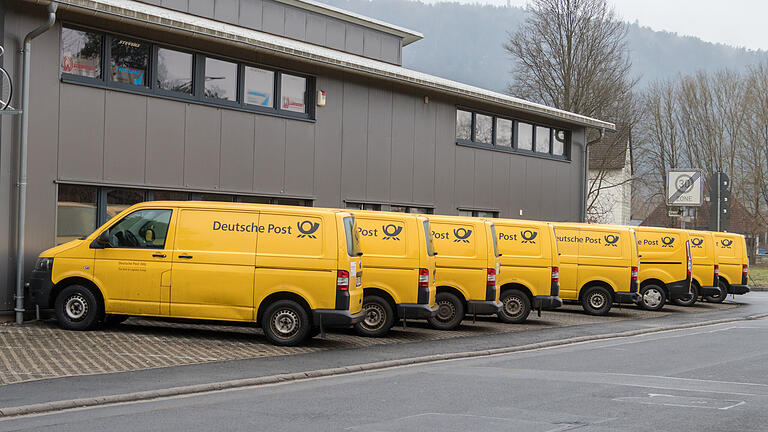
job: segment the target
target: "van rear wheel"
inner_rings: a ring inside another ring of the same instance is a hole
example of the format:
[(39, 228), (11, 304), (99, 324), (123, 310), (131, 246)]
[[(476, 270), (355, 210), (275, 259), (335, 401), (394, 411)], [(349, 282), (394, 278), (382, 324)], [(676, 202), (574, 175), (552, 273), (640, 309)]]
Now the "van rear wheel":
[(531, 311), (531, 302), (527, 295), (518, 289), (510, 289), (502, 292), (501, 299), (502, 307), (497, 314), (498, 318), (505, 323), (522, 323), (526, 321)]
[(697, 300), (699, 296), (699, 291), (697, 283), (692, 283), (691, 288), (692, 294), (690, 294), (686, 297), (674, 299), (673, 301), (676, 305), (681, 306), (692, 306)]
[(364, 319), (355, 325), (355, 330), (359, 335), (369, 337), (380, 337), (386, 335), (394, 324), (395, 319), (393, 310), (388, 301), (381, 297), (377, 296), (368, 296), (364, 298), (362, 307), (365, 314)]
[(719, 296), (706, 296), (705, 299), (707, 302), (718, 303), (722, 303), (726, 299), (728, 294), (727, 285), (723, 280), (719, 280), (719, 287), (721, 291)]
[(600, 286), (593, 286), (586, 289), (582, 296), (581, 304), (583, 308), (588, 314), (598, 316), (606, 315), (611, 309), (613, 300), (611, 292), (607, 288)]
[(103, 306), (101, 302), (91, 290), (81, 285), (70, 285), (62, 290), (57, 296), (55, 300), (55, 310), (59, 326), (68, 330), (89, 330), (94, 328), (98, 325), (103, 314)]
[(465, 315), (465, 309), (463, 301), (454, 294), (446, 292), (442, 292), (436, 294), (436, 303), (438, 307), (437, 314), (433, 317), (429, 318), (428, 321), (433, 328), (440, 330), (453, 330), (459, 326)]
[(268, 340), (275, 345), (288, 346), (293, 346), (302, 342), (308, 335), (311, 327), (308, 314), (302, 306), (291, 300), (279, 300), (269, 305), (264, 312), (261, 322), (262, 328)]
[(658, 311), (662, 309), (666, 301), (666, 293), (659, 285), (646, 285), (640, 289), (641, 300), (640, 304), (644, 309), (652, 311)]

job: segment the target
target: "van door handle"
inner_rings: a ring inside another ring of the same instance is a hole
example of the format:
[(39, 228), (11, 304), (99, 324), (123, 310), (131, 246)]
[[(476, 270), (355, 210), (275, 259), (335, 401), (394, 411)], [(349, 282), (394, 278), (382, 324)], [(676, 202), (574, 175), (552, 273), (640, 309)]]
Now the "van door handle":
[(158, 258), (166, 258), (166, 254), (154, 254), (151, 256)]
[(194, 257), (190, 255), (179, 255), (178, 257), (182, 259), (191, 259)]

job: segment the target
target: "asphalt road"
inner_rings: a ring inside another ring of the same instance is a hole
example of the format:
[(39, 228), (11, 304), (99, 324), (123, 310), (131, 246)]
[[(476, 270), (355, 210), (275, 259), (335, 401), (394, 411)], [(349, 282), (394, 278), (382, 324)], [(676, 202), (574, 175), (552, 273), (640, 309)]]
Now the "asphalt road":
[(534, 431), (768, 431), (768, 320), (762, 319), (571, 345), (561, 347), (468, 360), (450, 361), (285, 384), (66, 411), (51, 414), (0, 420), (0, 430), (30, 430), (133, 431), (137, 430), (232, 431)]

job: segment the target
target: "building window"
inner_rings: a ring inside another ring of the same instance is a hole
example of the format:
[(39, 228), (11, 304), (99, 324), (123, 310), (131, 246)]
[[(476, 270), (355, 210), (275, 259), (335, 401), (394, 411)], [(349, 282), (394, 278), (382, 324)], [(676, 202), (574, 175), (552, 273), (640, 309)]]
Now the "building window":
[(234, 196), (230, 195), (222, 194), (218, 194), (204, 193), (202, 194), (193, 194), (193, 199), (196, 200), (202, 201), (225, 202), (234, 202)]
[(472, 114), (473, 113), (461, 110), (457, 110), (456, 125), (456, 136), (457, 140), (461, 140), (470, 141), (472, 140)]
[(147, 78), (149, 66), (150, 52), (150, 48), (149, 44), (121, 38), (112, 38), (110, 49), (110, 79), (115, 82), (139, 86), (148, 86)]
[(345, 209), (365, 210), (376, 211), (381, 211), (381, 204), (371, 203), (345, 202)]
[(146, 201), (145, 191), (136, 189), (106, 189), (106, 217), (102, 223), (114, 217), (124, 210), (135, 204)]
[(274, 108), (274, 94), (275, 72), (254, 67), (245, 66), (245, 96), (244, 100), (246, 104), (263, 107)]
[(553, 148), (552, 153), (556, 156), (566, 156), (565, 151), (567, 144), (568, 140), (568, 132), (564, 130), (555, 130), (553, 136)]
[(394, 212), (398, 212), (414, 214), (432, 214), (434, 209), (427, 207), (411, 206), (393, 205), (390, 207), (390, 211)]
[(550, 153), (551, 131), (552, 129), (540, 126), (536, 126), (536, 133), (535, 137), (536, 145), (536, 152), (541, 153)]
[(147, 200), (160, 201), (185, 201), (189, 200), (189, 193), (185, 192), (167, 191), (150, 191), (147, 195)]
[(494, 218), (499, 218), (499, 212), (497, 211), (478, 210), (460, 209), (459, 212), (459, 216), (466, 217), (473, 217)]
[(98, 209), (97, 205), (98, 191), (96, 187), (87, 186), (59, 185), (58, 190), (58, 197), (56, 223), (56, 244), (61, 244), (76, 239), (85, 237), (92, 233), (97, 227), (97, 219)]
[(513, 121), (508, 119), (500, 118), (496, 118), (495, 139), (495, 143), (497, 146), (512, 147), (512, 135)]
[(475, 114), (475, 120), (474, 137), (474, 141), (480, 143), (493, 144), (493, 117), (487, 115), (479, 114)]
[(65, 27), (63, 27), (61, 38), (61, 73), (97, 79), (101, 77), (101, 60), (103, 40), (102, 34), (94, 32), (77, 30)]
[(533, 126), (530, 124), (521, 122), (517, 122), (516, 147), (521, 150), (526, 150), (530, 151), (534, 148), (532, 146), (533, 140)]
[(193, 92), (192, 80), (193, 74), (193, 55), (191, 54), (165, 48), (159, 48), (157, 51), (157, 71), (156, 88), (168, 91), (183, 93), (191, 95)]
[(306, 113), (306, 105), (305, 101), (306, 97), (306, 91), (307, 85), (306, 78), (285, 74), (281, 74), (281, 109), (287, 111), (302, 113)]
[(211, 58), (205, 58), (204, 95), (207, 98), (236, 101), (237, 87), (237, 74), (238, 66), (234, 63)]

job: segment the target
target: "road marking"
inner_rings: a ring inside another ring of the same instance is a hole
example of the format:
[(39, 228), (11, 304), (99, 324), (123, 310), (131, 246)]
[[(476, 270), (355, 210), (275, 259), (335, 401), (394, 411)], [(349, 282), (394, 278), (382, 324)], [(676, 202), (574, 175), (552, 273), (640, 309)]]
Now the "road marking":
[(624, 397), (614, 398), (613, 401), (669, 406), (676, 407), (699, 408), (709, 409), (726, 410), (746, 404), (745, 401), (724, 400), (709, 398), (687, 396), (673, 395), (653, 393), (649, 393), (647, 397)]

